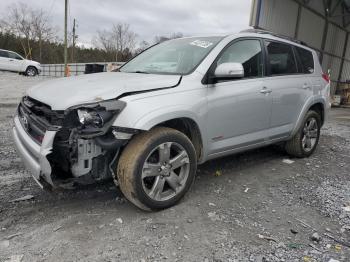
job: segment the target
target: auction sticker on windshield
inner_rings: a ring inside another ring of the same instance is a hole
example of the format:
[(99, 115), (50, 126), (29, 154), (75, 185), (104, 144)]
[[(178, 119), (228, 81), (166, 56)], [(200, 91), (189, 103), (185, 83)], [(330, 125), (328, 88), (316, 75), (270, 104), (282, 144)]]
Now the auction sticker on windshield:
[(213, 46), (213, 43), (206, 41), (200, 40), (196, 40), (192, 42), (191, 41), (190, 45), (199, 46), (197, 47), (207, 48), (211, 46), (212, 44)]

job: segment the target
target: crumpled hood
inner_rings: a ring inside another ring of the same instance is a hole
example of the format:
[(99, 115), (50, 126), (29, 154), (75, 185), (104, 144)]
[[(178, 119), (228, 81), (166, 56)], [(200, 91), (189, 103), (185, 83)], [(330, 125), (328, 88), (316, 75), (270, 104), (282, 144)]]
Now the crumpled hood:
[(86, 103), (89, 103), (112, 99), (126, 93), (171, 87), (176, 86), (180, 80), (180, 76), (171, 75), (140, 74), (136, 73), (109, 72), (107, 73), (99, 73), (67, 78), (62, 78), (44, 82), (27, 90), (27, 95), (30, 97), (48, 105), (54, 110), (64, 110), (70, 107)]

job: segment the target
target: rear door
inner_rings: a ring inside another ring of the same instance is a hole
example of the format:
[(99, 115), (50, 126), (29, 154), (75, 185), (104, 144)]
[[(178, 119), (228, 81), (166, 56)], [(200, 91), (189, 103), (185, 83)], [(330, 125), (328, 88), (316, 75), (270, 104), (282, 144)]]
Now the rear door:
[(308, 76), (310, 80), (313, 93), (315, 95), (319, 94), (326, 84), (327, 84), (322, 77), (322, 72), (316, 73), (316, 66), (317, 60), (314, 59), (318, 59), (316, 55), (315, 57), (312, 52), (309, 50), (299, 47), (295, 47), (295, 49), (298, 59), (299, 59), (300, 67), (303, 70), (300, 72)]
[(264, 87), (271, 90), (272, 102), (272, 106), (270, 128), (270, 139), (276, 139), (288, 136), (292, 130), (307, 100), (312, 97), (312, 92), (310, 78), (307, 74), (303, 72), (304, 68), (302, 66), (299, 58), (293, 46), (286, 43), (268, 40), (265, 40), (265, 44), (267, 55), (267, 59), (268, 77), (264, 79)]

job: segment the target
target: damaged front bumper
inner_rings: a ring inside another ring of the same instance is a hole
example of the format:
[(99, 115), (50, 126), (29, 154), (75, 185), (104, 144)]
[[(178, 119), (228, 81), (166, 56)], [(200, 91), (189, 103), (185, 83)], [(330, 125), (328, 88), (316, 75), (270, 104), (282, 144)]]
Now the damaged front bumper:
[[(25, 165), (41, 188), (56, 188), (76, 183), (88, 184), (110, 178), (114, 173), (116, 162), (120, 148), (125, 145), (133, 134), (137, 133), (137, 130), (131, 130), (112, 126), (114, 119), (125, 106), (125, 102), (115, 101), (106, 101), (95, 104), (87, 104), (63, 111), (53, 111), (49, 106), (25, 96), (18, 107), (14, 120), (13, 135), (15, 146)], [(95, 126), (95, 122), (91, 123), (89, 115), (93, 117), (99, 116), (101, 120), (101, 126)], [(82, 124), (77, 110), (88, 111), (90, 115), (86, 114)]]
[(31, 138), (22, 125), (17, 114), (14, 119), (14, 126), (12, 131), (15, 144), (16, 148), (24, 163), (26, 167), (31, 173), (34, 179), (39, 185), (43, 189), (45, 185), (45, 182), (53, 186), (54, 186), (51, 176), (52, 171), (50, 163), (47, 158), (47, 157), (52, 151), (54, 139), (57, 131), (46, 131), (42, 141), (41, 146), (37, 143)]

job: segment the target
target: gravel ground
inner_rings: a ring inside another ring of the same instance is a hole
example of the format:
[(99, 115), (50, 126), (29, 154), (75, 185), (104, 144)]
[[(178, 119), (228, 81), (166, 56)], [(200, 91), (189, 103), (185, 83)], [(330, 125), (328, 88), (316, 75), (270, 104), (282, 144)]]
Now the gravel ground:
[(18, 104), (20, 98), (25, 94), (25, 90), (29, 87), (40, 82), (49, 80), (49, 77), (43, 77), (39, 76), (35, 77), (28, 77), (22, 76), (16, 73), (0, 72), (0, 106), (5, 107), (12, 107)]
[[(0, 261), (259, 261), (311, 261), (350, 261), (350, 120), (350, 109), (333, 109), (329, 120), (323, 129), (320, 144), (313, 156), (307, 159), (294, 159), (292, 164), (282, 162), (289, 157), (276, 146), (269, 147), (211, 161), (199, 167), (195, 184), (184, 200), (171, 209), (153, 213), (142, 212), (126, 201), (111, 181), (70, 191), (49, 192), (41, 191), (25, 170), (14, 149), (10, 133), (14, 108), (1, 100), (0, 105)], [(12, 101), (18, 101), (19, 97), (28, 86), (43, 79), (37, 78), (30, 79), (13, 74), (0, 74), (1, 95), (11, 93)], [(33, 199), (17, 202), (9, 201), (32, 194)]]

